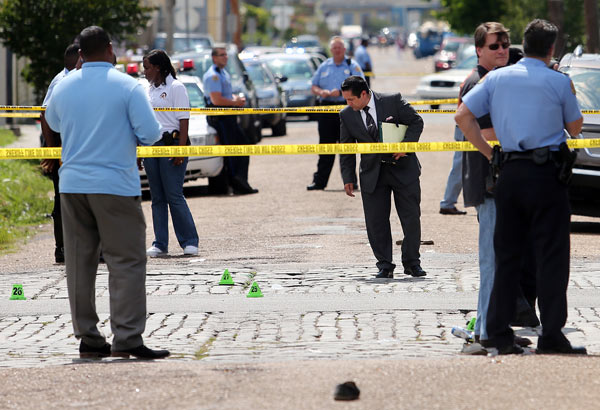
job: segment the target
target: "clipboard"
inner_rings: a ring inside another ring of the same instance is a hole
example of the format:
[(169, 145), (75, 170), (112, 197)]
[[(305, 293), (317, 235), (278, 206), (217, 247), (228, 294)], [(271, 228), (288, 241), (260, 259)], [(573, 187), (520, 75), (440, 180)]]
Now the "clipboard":
[(403, 141), (405, 136), (406, 131), (408, 127), (407, 125), (387, 122), (380, 122), (379, 125), (379, 138), (380, 142), (387, 143), (398, 143)]

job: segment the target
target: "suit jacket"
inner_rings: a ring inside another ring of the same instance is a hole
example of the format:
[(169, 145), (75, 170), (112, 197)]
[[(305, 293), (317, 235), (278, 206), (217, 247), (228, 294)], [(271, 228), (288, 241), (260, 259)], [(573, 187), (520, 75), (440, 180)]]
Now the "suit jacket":
[[(424, 126), (421, 116), (398, 94), (380, 94), (372, 91), (372, 98), (374, 98), (378, 122), (387, 122), (403, 124), (408, 126), (405, 135), (404, 142), (418, 142)], [(359, 111), (355, 111), (350, 107), (346, 107), (340, 113), (341, 122), (340, 143), (366, 143), (379, 142), (370, 136), (362, 119)], [(359, 175), (361, 188), (364, 192), (370, 193), (375, 190), (381, 166), (382, 154), (361, 154), (360, 171)], [(408, 184), (419, 178), (421, 168), (415, 153), (409, 153), (406, 157), (402, 157), (392, 166), (402, 184)], [(340, 162), (344, 184), (351, 183), (356, 167), (356, 155), (340, 155)]]

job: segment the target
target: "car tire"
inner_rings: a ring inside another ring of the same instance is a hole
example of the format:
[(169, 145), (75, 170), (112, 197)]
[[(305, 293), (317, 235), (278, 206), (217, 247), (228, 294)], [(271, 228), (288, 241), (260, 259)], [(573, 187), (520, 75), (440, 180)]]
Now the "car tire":
[(208, 178), (208, 190), (209, 194), (216, 195), (222, 195), (228, 193), (228, 180), (226, 170), (224, 166), (222, 170), (217, 176)]
[(250, 144), (257, 144), (262, 138), (262, 124), (260, 119), (258, 119), (256, 115), (250, 115), (248, 126), (245, 131), (247, 134), (247, 138)]
[(432, 104), (434, 105), (430, 105), (430, 108), (435, 110), (439, 109), (440, 105), (438, 104)]
[(286, 121), (285, 119), (281, 119), (276, 125), (272, 127), (272, 136), (285, 136), (287, 133)]

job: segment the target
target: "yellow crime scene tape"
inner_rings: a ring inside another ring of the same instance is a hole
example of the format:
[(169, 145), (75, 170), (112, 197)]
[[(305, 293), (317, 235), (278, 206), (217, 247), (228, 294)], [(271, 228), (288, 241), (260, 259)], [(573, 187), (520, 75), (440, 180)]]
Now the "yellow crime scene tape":
[[(137, 157), (174, 157), (207, 156), (292, 155), (321, 154), (364, 154), (410, 152), (474, 151), (477, 149), (469, 142), (418, 142), (416, 143), (368, 143), (334, 144), (275, 145), (226, 145), (204, 146), (146, 146), (137, 148)], [(0, 160), (5, 159), (61, 159), (61, 147), (56, 148), (0, 148)], [(567, 141), (570, 148), (574, 149), (591, 148), (600, 148), (600, 139), (571, 139)], [(491, 145), (499, 144), (496, 142)]]

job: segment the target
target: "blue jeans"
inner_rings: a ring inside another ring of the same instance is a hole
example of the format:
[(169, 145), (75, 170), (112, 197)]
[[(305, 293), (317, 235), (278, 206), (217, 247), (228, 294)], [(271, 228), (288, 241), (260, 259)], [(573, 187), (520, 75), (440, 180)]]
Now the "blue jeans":
[(490, 197), (486, 197), (483, 203), (475, 207), (478, 213), (479, 229), (479, 256), (480, 282), (477, 312), (475, 330), (475, 334), (480, 336), (481, 339), (488, 339), (487, 330), (487, 315), (489, 303), (494, 281), (495, 271), (495, 266), (494, 235), (496, 219), (496, 207), (494, 198)]
[[(440, 208), (445, 208), (447, 209), (455, 207), (462, 188), (462, 163), (463, 151), (456, 151), (454, 154), (452, 167), (449, 174), (443, 199), (440, 203)], [(456, 125), (454, 136), (455, 141), (464, 141), (464, 136), (460, 129)]]
[[(170, 209), (174, 230), (179, 244), (183, 248), (189, 245), (198, 246), (199, 239), (192, 215), (183, 194), (183, 186), (188, 158), (179, 166), (174, 166), (169, 158), (145, 158), (144, 163), (149, 183), (152, 201), (152, 215), (155, 238), (153, 245), (164, 251), (168, 251), (168, 210)], [(154, 145), (164, 145), (160, 142)]]

